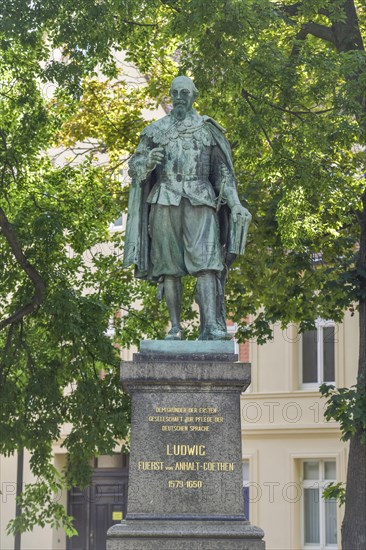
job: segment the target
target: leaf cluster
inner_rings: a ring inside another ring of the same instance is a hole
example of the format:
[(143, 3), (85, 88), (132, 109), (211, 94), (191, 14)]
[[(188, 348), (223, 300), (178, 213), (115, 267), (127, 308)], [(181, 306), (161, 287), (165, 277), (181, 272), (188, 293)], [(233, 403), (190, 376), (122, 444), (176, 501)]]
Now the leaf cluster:
[(347, 441), (351, 439), (358, 431), (361, 435), (360, 440), (362, 444), (366, 444), (366, 398), (364, 389), (361, 385), (348, 388), (335, 388), (335, 386), (323, 384), (320, 388), (322, 396), (327, 398), (327, 404), (325, 412), (325, 418), (329, 420), (333, 419), (339, 422), (342, 433), (342, 440)]

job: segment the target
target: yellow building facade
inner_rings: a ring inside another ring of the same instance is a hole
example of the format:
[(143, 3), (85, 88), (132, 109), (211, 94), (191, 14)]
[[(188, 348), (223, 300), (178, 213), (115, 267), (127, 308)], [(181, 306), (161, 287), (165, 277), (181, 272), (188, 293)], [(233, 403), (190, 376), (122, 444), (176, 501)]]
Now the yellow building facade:
[(340, 431), (336, 422), (327, 422), (324, 418), (325, 399), (319, 396), (318, 388), (321, 382), (335, 383), (339, 387), (350, 386), (356, 382), (358, 351), (358, 317), (346, 314), (343, 324), (336, 325), (329, 321), (317, 320), (317, 330), (300, 335), (294, 325), (283, 331), (275, 325), (273, 340), (262, 346), (250, 343), (250, 352), (252, 367), (252, 383), (249, 391), (242, 396), (242, 435), (245, 484), (248, 492), (250, 520), (264, 529), (268, 550), (340, 549), (340, 532), (343, 510), (334, 502), (325, 502), (322, 497), (323, 488), (332, 481), (346, 481), (348, 445), (340, 441)]
[[(358, 343), (358, 318), (346, 314), (344, 323), (337, 325), (319, 320), (315, 331), (301, 336), (293, 325), (284, 331), (275, 325), (273, 340), (259, 347), (255, 342), (240, 347), (240, 356), (244, 361), (247, 354), (252, 365), (252, 383), (247, 392), (242, 395), (241, 406), (243, 458), (243, 481), (246, 506), (250, 521), (264, 529), (267, 550), (328, 550), (340, 548), (340, 531), (343, 510), (334, 502), (324, 502), (321, 491), (331, 481), (346, 481), (346, 473), (348, 445), (340, 441), (340, 430), (335, 422), (326, 422), (324, 418), (325, 401), (317, 390), (320, 382), (334, 382), (340, 387), (353, 385), (356, 379)], [(14, 538), (5, 534), (6, 524), (15, 514), (16, 457), (0, 457), (1, 496), (0, 513), (1, 523), (0, 550), (14, 550)], [(22, 550), (62, 550), (79, 548), (75, 541), (68, 542), (62, 531), (46, 527), (22, 535)], [(97, 472), (114, 473), (121, 464), (106, 457), (100, 459)], [(94, 500), (85, 493), (79, 502), (86, 515), (103, 495), (101, 491)], [(85, 534), (88, 547), (79, 546), (81, 550), (102, 550), (103, 542), (96, 542), (93, 532)], [(54, 447), (54, 463), (61, 470), (65, 463), (65, 454), (58, 441)], [(64, 492), (57, 497), (70, 509), (71, 493)], [(24, 470), (24, 483), (32, 482), (26, 455)], [(110, 522), (122, 512), (115, 512), (111, 507)], [(123, 360), (131, 359), (131, 352), (123, 351)]]

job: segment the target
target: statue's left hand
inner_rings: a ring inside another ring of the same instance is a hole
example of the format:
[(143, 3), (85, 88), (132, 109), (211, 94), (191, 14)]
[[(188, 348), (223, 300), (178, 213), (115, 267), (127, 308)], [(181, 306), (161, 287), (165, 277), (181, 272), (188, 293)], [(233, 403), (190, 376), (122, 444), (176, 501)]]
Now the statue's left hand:
[(239, 216), (243, 217), (248, 223), (251, 221), (252, 217), (249, 211), (244, 207), (240, 204), (235, 204), (231, 209), (231, 213), (233, 217)]

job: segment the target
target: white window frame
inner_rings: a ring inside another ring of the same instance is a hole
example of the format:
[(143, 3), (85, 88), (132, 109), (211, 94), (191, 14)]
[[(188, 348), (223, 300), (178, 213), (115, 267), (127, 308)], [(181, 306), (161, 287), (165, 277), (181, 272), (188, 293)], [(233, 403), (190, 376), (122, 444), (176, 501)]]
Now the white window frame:
[[(336, 326), (335, 321), (318, 318), (315, 322), (315, 328), (317, 332), (317, 382), (303, 382), (303, 337), (301, 337), (300, 356), (300, 385), (301, 389), (313, 390), (318, 388), (324, 381), (324, 364), (323, 357), (324, 347), (323, 328), (334, 327), (336, 334)], [(336, 372), (336, 347), (334, 350), (334, 376)], [(335, 380), (331, 381), (327, 381), (326, 384), (335, 384)]]
[[(323, 490), (332, 482), (336, 482), (336, 479), (332, 480), (325, 480), (325, 462), (334, 462), (336, 467), (336, 478), (337, 476), (337, 461), (335, 457), (317, 458), (310, 457), (301, 460), (301, 485), (302, 489), (301, 510), (301, 521), (302, 543), (302, 548), (305, 550), (336, 550), (338, 547), (338, 543), (334, 544), (326, 545), (325, 518), (325, 500), (322, 496)], [(305, 543), (305, 504), (304, 489), (317, 489), (319, 496), (319, 534), (320, 544), (313, 544)], [(307, 462), (317, 462), (319, 465), (319, 480), (307, 480), (303, 479), (304, 465)]]

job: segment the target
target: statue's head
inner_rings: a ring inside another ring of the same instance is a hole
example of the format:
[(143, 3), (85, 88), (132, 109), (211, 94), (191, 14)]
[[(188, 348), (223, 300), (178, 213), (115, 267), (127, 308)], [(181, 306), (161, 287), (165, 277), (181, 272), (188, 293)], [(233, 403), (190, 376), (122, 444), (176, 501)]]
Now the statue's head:
[(172, 82), (170, 90), (170, 94), (172, 99), (173, 106), (178, 115), (183, 116), (192, 108), (193, 103), (198, 95), (198, 91), (193, 82), (189, 77), (183, 76), (177, 76)]

